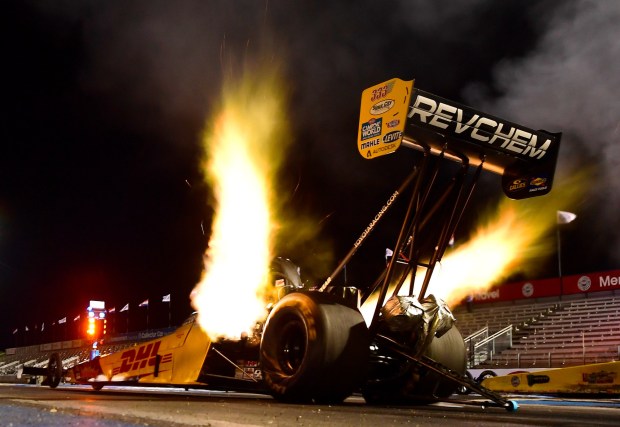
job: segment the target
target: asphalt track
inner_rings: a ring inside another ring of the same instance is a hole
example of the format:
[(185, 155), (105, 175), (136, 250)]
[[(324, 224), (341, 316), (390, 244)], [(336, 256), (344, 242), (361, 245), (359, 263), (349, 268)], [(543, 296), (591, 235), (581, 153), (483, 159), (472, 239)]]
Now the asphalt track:
[(226, 392), (199, 390), (111, 387), (95, 392), (90, 387), (62, 385), (54, 390), (41, 386), (0, 384), (0, 426), (93, 426), (97, 427), (120, 426), (281, 426), (363, 426), (402, 425), (433, 426), (511, 426), (523, 425), (534, 426), (583, 426), (587, 425), (616, 426), (620, 424), (620, 399), (564, 399), (535, 396), (514, 396), (520, 407), (515, 413), (499, 408), (482, 407), (485, 400), (478, 396), (456, 397), (454, 401), (414, 407), (368, 406), (361, 397), (353, 396), (340, 405), (296, 405), (280, 403), (267, 396)]

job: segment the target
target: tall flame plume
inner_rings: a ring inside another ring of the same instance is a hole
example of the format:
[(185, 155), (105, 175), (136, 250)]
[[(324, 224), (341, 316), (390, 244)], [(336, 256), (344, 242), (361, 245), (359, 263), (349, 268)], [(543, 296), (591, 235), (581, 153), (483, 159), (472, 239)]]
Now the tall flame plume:
[(203, 139), (205, 158), (202, 164), (205, 178), (212, 190), (214, 213), (209, 243), (205, 255), (205, 268), (201, 280), (192, 292), (192, 306), (198, 311), (198, 323), (212, 339), (240, 337), (243, 333), (250, 333), (258, 322), (266, 317), (266, 307), (272, 298), (268, 278), (277, 221), (275, 217), (274, 180), (288, 139), (284, 118), (284, 95), (276, 71), (264, 70), (257, 72), (247, 72), (238, 80), (225, 82), (223, 91), (221, 109), (205, 132)]

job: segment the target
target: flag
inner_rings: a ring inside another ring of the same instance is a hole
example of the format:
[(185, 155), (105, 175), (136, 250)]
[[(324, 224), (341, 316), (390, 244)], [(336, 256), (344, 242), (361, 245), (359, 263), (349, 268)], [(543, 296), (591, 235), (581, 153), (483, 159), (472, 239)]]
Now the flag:
[(119, 311), (121, 312), (128, 311), (129, 309), (129, 305), (128, 303)]
[(115, 307), (113, 307), (109, 309), (108, 312), (109, 313), (115, 313)]
[(18, 328), (16, 328), (13, 332), (13, 334), (16, 334), (18, 332)]
[(393, 256), (393, 251), (391, 249), (387, 248), (386, 248), (385, 252), (385, 256), (386, 262), (388, 259), (389, 258)]
[(171, 294), (168, 294), (163, 296), (162, 302), (171, 302)]
[(80, 320), (81, 316), (81, 315), (78, 314), (76, 317), (74, 317), (73, 321), (77, 321)]
[(60, 324), (62, 324), (66, 323), (67, 320), (66, 316), (64, 317), (63, 318), (58, 320), (59, 325)]
[(576, 219), (577, 215), (573, 213), (564, 211), (557, 211), (557, 223), (560, 224), (566, 224), (571, 222)]
[(148, 307), (149, 301), (148, 299), (144, 300), (143, 302), (139, 304), (139, 307)]
[(41, 332), (43, 332), (44, 328), (44, 322), (42, 323)]

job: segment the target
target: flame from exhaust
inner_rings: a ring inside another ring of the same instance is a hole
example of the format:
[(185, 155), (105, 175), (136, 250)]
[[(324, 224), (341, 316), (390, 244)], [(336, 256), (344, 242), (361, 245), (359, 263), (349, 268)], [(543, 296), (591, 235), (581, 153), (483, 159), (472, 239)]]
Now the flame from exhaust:
[(582, 193), (582, 188), (587, 181), (587, 172), (583, 172), (557, 184), (549, 195), (525, 200), (512, 200), (505, 198), (500, 202), (495, 215), (480, 224), (467, 242), (446, 254), (441, 263), (436, 268), (427, 291), (444, 300), (451, 306), (455, 306), (467, 296), (486, 291), (515, 273), (536, 274), (556, 249), (556, 245), (554, 229), (557, 225), (557, 211), (576, 205)]
[[(551, 233), (557, 223), (557, 211), (576, 205), (582, 193), (582, 188), (588, 180), (588, 172), (582, 172), (556, 185), (549, 195), (519, 201), (503, 198), (493, 213), (486, 218), (482, 218), (469, 240), (451, 251), (447, 251), (443, 259), (435, 268), (427, 292), (441, 298), (450, 306), (455, 306), (467, 296), (486, 291), (499, 282), (516, 273), (536, 274), (538, 269), (555, 250), (555, 234)], [(365, 303), (361, 310), (368, 324), (371, 320), (376, 304), (376, 292)], [(417, 274), (416, 287), (420, 285), (425, 269), (421, 267)], [(401, 289), (401, 294), (407, 295), (409, 279)]]
[(274, 71), (246, 73), (240, 81), (230, 81), (225, 84), (221, 110), (214, 120), (212, 128), (205, 132), (203, 139), (206, 156), (203, 167), (206, 180), (211, 186), (214, 198), (214, 214), (210, 239), (205, 256), (205, 268), (201, 280), (192, 292), (192, 305), (198, 312), (198, 323), (213, 340), (221, 338), (238, 338), (245, 333), (251, 333), (257, 322), (266, 318), (266, 307), (272, 297), (268, 281), (269, 269), (272, 258), (272, 244), (276, 224), (273, 207), (274, 177), (287, 141), (283, 110), (283, 90)]

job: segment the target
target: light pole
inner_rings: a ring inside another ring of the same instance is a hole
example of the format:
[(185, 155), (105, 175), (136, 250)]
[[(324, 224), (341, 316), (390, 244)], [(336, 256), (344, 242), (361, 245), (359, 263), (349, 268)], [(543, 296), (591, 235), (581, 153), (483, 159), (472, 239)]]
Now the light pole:
[(561, 240), (560, 225), (569, 223), (576, 219), (577, 215), (573, 213), (564, 211), (557, 211), (556, 232), (557, 245), (558, 263), (558, 272), (560, 283), (560, 296), (563, 296), (563, 282), (562, 271), (561, 248)]

